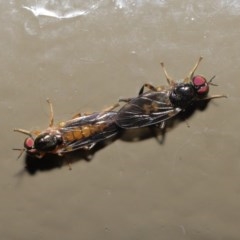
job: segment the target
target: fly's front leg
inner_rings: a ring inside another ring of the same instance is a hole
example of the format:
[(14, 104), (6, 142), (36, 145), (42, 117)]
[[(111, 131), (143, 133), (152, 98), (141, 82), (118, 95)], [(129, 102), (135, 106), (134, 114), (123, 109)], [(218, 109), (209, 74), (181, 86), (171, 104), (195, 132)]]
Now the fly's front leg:
[(27, 135), (32, 138), (33, 138), (33, 135), (38, 136), (41, 132), (39, 130), (27, 131), (29, 130), (19, 129), (15, 129), (12, 131), (17, 132)]
[(49, 104), (50, 110), (50, 116), (49, 127), (53, 127), (54, 121), (53, 104), (52, 106), (52, 104), (50, 100), (51, 99), (47, 99), (47, 103)]
[(22, 129), (15, 129), (12, 131), (22, 133), (31, 137), (32, 137), (32, 133), (30, 131)]
[(161, 63), (160, 63), (162, 68), (164, 72), (165, 78), (166, 76), (167, 81), (170, 86), (174, 86), (175, 84), (175, 80), (174, 82), (173, 78), (171, 78), (169, 74), (168, 74), (164, 64), (162, 61)]
[(225, 95), (214, 95), (201, 99), (197, 99), (197, 101), (210, 100), (218, 98), (227, 98), (227, 96)]
[(189, 72), (188, 76), (184, 79), (184, 83), (190, 83), (192, 80), (194, 74), (200, 63), (203, 58), (204, 57), (200, 57), (197, 62), (194, 66), (192, 70)]

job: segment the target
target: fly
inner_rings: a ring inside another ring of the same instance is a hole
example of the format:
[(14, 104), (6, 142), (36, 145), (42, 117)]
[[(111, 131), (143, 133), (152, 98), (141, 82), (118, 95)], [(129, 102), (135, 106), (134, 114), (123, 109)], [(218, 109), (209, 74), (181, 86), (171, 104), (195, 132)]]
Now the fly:
[(54, 127), (54, 122), (53, 107), (51, 102), (48, 99), (47, 101), (50, 107), (50, 113), (51, 113), (49, 126), (46, 130), (42, 131), (29, 131), (22, 129), (14, 129), (15, 132), (19, 132), (29, 136), (24, 141), (24, 149), (16, 149), (21, 151), (19, 158), (23, 152), (25, 152), (30, 155), (40, 158), (44, 157), (47, 153), (56, 154), (60, 156), (64, 155), (65, 153), (74, 151), (80, 149), (90, 149), (97, 143), (104, 140), (114, 136), (119, 132), (119, 127), (115, 124), (115, 120), (117, 112), (113, 111), (112, 110), (119, 105), (117, 104), (102, 112), (97, 112), (90, 114), (86, 114), (84, 115), (78, 114), (70, 120), (63, 122), (61, 122)]
[[(201, 75), (194, 75), (194, 74), (202, 59), (202, 57), (200, 57), (186, 78), (182, 81), (175, 81), (169, 76), (163, 63), (161, 63), (168, 85), (164, 86), (155, 87), (152, 85), (147, 83), (143, 85), (137, 97), (136, 98), (120, 99), (120, 101), (128, 102), (118, 111), (116, 122), (119, 127), (127, 129), (130, 128), (135, 128), (144, 127), (152, 125), (158, 125), (163, 129), (165, 125), (165, 121), (173, 117), (188, 107), (196, 101), (210, 100), (216, 98), (227, 97), (224, 95), (217, 95), (207, 96), (210, 85), (216, 85), (212, 83), (214, 77), (208, 81)], [(148, 88), (150, 90), (144, 93), (144, 88)]]

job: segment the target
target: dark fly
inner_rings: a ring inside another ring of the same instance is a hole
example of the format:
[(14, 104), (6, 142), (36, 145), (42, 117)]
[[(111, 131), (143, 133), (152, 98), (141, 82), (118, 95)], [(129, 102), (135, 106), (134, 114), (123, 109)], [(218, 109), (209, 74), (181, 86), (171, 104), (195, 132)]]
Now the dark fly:
[[(168, 120), (187, 108), (196, 101), (210, 100), (210, 99), (226, 97), (225, 95), (217, 95), (207, 96), (210, 85), (214, 85), (211, 80), (207, 81), (205, 77), (199, 75), (193, 76), (202, 58), (201, 56), (185, 79), (181, 81), (174, 81), (168, 74), (163, 63), (161, 63), (168, 85), (164, 86), (155, 87), (148, 83), (144, 84), (140, 90), (139, 94), (136, 98), (123, 99), (119, 100), (127, 102), (118, 112), (116, 120), (117, 125), (124, 129), (144, 127), (152, 125), (159, 125), (163, 128), (166, 120)], [(144, 93), (144, 88), (148, 88), (150, 90)]]
[(115, 124), (115, 120), (117, 112), (112, 111), (118, 104), (104, 111), (85, 115), (82, 116), (78, 114), (70, 120), (61, 122), (54, 127), (53, 114), (53, 108), (51, 103), (48, 99), (49, 106), (50, 104), (51, 116), (49, 126), (46, 130), (42, 131), (29, 131), (21, 129), (14, 129), (14, 131), (22, 133), (28, 135), (24, 142), (24, 149), (16, 149), (22, 152), (26, 151), (30, 155), (34, 156), (38, 158), (42, 158), (47, 153), (56, 154), (60, 156), (65, 153), (74, 151), (80, 149), (90, 149), (97, 143), (105, 140), (117, 134), (119, 130), (118, 126)]

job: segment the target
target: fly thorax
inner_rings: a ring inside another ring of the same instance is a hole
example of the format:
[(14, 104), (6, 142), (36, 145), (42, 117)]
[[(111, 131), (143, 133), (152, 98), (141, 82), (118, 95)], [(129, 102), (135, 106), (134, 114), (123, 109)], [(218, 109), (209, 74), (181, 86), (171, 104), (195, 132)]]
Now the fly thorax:
[(51, 132), (45, 132), (37, 136), (37, 137), (34, 142), (34, 146), (38, 151), (45, 152), (49, 152), (57, 149), (63, 142), (63, 140), (60, 133), (58, 131), (55, 131)]
[(171, 102), (174, 107), (178, 107), (182, 109), (187, 108), (185, 107), (189, 106), (194, 99), (196, 94), (195, 95), (195, 91), (193, 85), (188, 83), (182, 83), (177, 85), (176, 85), (170, 94), (169, 98)]

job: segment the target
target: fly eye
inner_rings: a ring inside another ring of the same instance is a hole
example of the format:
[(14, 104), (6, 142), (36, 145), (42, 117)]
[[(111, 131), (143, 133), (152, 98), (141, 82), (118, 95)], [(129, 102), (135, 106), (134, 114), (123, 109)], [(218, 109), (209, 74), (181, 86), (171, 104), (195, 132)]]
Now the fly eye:
[(31, 150), (34, 146), (34, 139), (30, 137), (29, 137), (27, 138), (26, 138), (24, 142), (24, 146), (27, 150)]
[(203, 76), (199, 75), (192, 77), (192, 82), (194, 87), (196, 91), (199, 95), (205, 95), (207, 94), (209, 90), (209, 86), (207, 81)]

